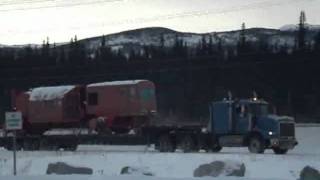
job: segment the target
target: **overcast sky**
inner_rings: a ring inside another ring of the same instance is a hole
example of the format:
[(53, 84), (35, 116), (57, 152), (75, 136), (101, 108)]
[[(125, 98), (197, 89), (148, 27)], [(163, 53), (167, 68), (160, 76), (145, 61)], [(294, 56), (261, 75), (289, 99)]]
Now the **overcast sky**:
[(278, 28), (286, 24), (296, 24), (301, 10), (306, 11), (307, 22), (311, 24), (320, 24), (320, 0), (0, 0), (0, 44), (28, 44), (32, 43), (41, 44), (44, 39), (48, 36), (51, 43), (56, 42), (63, 42), (70, 41), (71, 37), (77, 35), (79, 39), (144, 27), (157, 26), (165, 27), (180, 31), (195, 32), (208, 32), (232, 30), (240, 28), (242, 22), (246, 23), (247, 27), (263, 27)]

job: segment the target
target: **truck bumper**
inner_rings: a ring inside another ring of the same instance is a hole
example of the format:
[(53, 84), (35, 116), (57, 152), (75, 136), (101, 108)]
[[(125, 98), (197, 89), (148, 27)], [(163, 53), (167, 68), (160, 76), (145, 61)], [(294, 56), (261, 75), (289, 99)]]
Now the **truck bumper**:
[(270, 147), (273, 148), (289, 149), (293, 149), (297, 144), (298, 146), (298, 144), (297, 140), (293, 138), (294, 139), (290, 139), (276, 138), (272, 138), (274, 139), (270, 139)]

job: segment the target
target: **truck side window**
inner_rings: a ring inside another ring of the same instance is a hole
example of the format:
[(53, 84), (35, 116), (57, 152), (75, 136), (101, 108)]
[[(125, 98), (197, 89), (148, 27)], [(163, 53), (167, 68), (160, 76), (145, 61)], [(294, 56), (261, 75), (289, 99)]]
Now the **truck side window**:
[(98, 93), (88, 93), (88, 105), (98, 105)]

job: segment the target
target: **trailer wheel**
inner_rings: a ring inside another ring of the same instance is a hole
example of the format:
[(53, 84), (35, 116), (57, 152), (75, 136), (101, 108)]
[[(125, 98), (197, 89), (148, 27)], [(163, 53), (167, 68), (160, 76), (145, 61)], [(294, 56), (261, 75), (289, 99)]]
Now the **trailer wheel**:
[(274, 153), (277, 154), (286, 154), (288, 151), (288, 149), (274, 148), (273, 149)]
[(186, 135), (182, 140), (180, 143), (180, 146), (183, 151), (183, 152), (188, 153), (186, 152), (191, 152), (195, 149), (195, 145), (194, 141), (190, 135)]
[(263, 139), (258, 136), (253, 136), (252, 138), (251, 136), (249, 143), (248, 148), (251, 153), (261, 154), (264, 153), (265, 148), (265, 144), (263, 140)]
[(28, 151), (33, 150), (32, 147), (32, 145), (27, 141), (26, 140), (23, 144), (23, 147), (24, 151)]
[(174, 152), (175, 149), (174, 144), (168, 135), (162, 135), (161, 137), (160, 135), (159, 142), (159, 151), (162, 152)]

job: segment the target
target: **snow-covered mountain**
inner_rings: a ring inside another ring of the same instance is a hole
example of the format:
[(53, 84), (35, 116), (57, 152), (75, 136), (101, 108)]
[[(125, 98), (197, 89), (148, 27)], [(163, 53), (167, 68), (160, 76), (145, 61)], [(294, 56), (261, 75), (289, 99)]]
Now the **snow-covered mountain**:
[[(108, 35), (106, 37), (106, 45), (107, 45), (115, 49), (124, 48), (127, 46), (142, 46), (147, 45), (160, 46), (161, 42), (161, 38), (163, 38), (165, 47), (169, 47), (173, 45), (177, 36), (181, 40), (189, 47), (196, 47), (200, 43), (203, 36), (205, 37), (208, 42), (211, 35), (214, 44), (218, 43), (221, 40), (224, 45), (234, 46), (238, 43), (240, 31), (218, 32), (206, 33), (202, 34), (194, 33), (188, 33), (180, 32), (165, 28), (157, 27), (153, 27), (151, 28), (147, 28), (139, 29)], [(273, 36), (282, 33), (278, 30), (272, 29), (255, 28), (246, 30), (246, 34), (247, 40), (251, 42), (255, 42), (262, 38), (266, 38), (269, 36)], [(101, 42), (101, 37), (94, 37), (96, 38), (91, 38), (80, 41), (85, 44), (88, 49), (95, 49), (100, 46)]]
[[(208, 42), (211, 35), (213, 43), (214, 44), (221, 42), (223, 46), (235, 47), (239, 41), (241, 30), (222, 32), (215, 32), (199, 34), (200, 33), (181, 32), (161, 27), (150, 27), (146, 28), (132, 30), (111, 34), (105, 36), (105, 43), (114, 51), (121, 50), (126, 53), (132, 50), (138, 52), (142, 50), (144, 46), (150, 46), (148, 45), (160, 46), (162, 41), (165, 47), (173, 46), (176, 38), (182, 40), (188, 47), (193, 48), (197, 47), (204, 36)], [(246, 29), (245, 32), (246, 40), (249, 42), (258, 42), (263, 41), (271, 45), (277, 45), (277, 47), (286, 46), (290, 48), (294, 46), (295, 39), (296, 35), (297, 25), (286, 25), (278, 29), (256, 28)], [(78, 41), (83, 44), (90, 53), (94, 52), (97, 48), (101, 46), (102, 36), (96, 36), (98, 37), (89, 38)], [(320, 29), (320, 25), (308, 25), (308, 31), (306, 39), (307, 41), (312, 43), (314, 36)], [(12, 46), (0, 45), (0, 47), (4, 47), (19, 48), (24, 47), (27, 45)], [(57, 46), (67, 47), (65, 43), (58, 43)], [(42, 46), (40, 45), (28, 45), (34, 48)]]
[[(239, 30), (223, 32), (216, 32), (200, 34), (198, 33), (190, 33), (180, 32), (165, 28), (159, 27), (153, 27), (151, 28), (146, 28), (133, 30), (112, 34), (106, 36), (106, 45), (110, 46), (114, 50), (124, 49), (122, 50), (132, 49), (132, 48), (136, 50), (141, 48), (146, 45), (161, 46), (161, 39), (165, 40), (164, 41), (164, 45), (167, 47), (173, 46), (176, 38), (181, 39), (189, 47), (194, 48), (199, 45), (199, 44), (204, 36), (208, 42), (211, 35), (213, 44), (217, 44), (220, 40), (223, 46), (235, 47), (238, 43), (241, 31)], [(294, 27), (289, 25), (290, 26), (285, 26), (280, 29), (253, 28), (245, 30), (245, 35), (248, 42), (255, 42), (264, 41), (271, 45), (276, 45), (279, 47), (284, 46), (293, 47), (294, 45), (296, 33), (291, 27)], [(80, 41), (90, 50), (94, 50), (101, 45), (101, 36), (98, 37), (90, 38), (82, 40)], [(309, 25), (309, 30), (306, 38), (308, 42), (312, 42), (313, 39), (318, 30), (320, 30), (320, 26), (313, 25)]]

